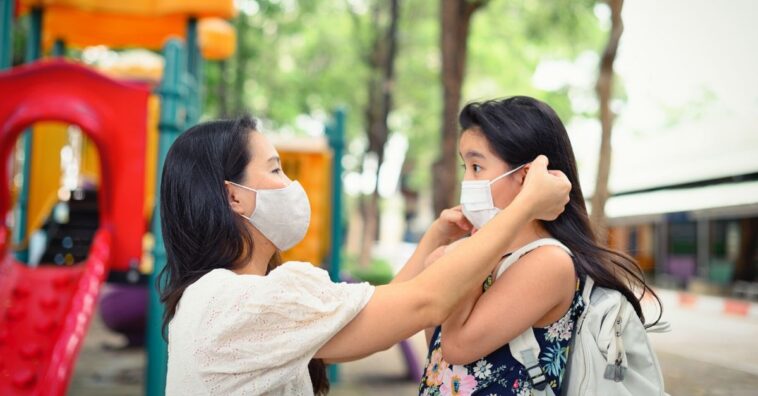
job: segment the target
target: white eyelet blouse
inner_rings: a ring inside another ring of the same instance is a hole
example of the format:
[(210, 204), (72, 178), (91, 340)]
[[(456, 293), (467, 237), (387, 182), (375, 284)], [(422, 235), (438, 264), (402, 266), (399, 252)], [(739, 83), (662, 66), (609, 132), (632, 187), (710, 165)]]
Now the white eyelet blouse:
[(268, 276), (240, 275), (225, 269), (213, 270), (188, 287), (183, 294), (174, 316), (169, 325), (167, 395), (313, 395), (307, 364), (317, 351), (363, 309), (373, 294), (374, 287), (366, 283), (356, 284), (332, 283), (327, 272), (308, 263), (288, 262), (271, 271)]

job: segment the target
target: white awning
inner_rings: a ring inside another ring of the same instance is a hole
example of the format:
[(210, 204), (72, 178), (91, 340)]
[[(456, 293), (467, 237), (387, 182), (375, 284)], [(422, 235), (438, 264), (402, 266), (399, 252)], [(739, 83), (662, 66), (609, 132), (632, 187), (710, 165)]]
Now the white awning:
[(618, 196), (610, 198), (606, 204), (606, 214), (611, 224), (648, 222), (662, 220), (665, 214), (685, 212), (689, 213), (692, 218), (731, 218), (758, 215), (758, 181), (749, 181), (690, 188), (672, 189)]

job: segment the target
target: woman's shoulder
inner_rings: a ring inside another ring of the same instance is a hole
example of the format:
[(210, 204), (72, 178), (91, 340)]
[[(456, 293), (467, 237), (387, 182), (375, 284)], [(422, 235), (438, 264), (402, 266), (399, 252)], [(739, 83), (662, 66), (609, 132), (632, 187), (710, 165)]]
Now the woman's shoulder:
[(287, 261), (272, 270), (270, 274), (285, 272), (294, 272), (301, 273), (313, 276), (324, 276), (328, 278), (328, 272), (321, 268), (316, 266), (312, 263), (299, 261)]
[(305, 284), (319, 284), (323, 285), (327, 283), (333, 283), (327, 271), (308, 262), (294, 261), (290, 261), (282, 264), (272, 270), (266, 277), (270, 279), (273, 283), (289, 285), (296, 284), (300, 285)]

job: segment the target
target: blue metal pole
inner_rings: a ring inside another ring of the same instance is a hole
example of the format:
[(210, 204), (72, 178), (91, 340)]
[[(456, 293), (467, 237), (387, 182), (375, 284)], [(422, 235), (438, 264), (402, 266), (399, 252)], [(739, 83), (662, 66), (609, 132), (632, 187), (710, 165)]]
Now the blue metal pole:
[[(31, 170), (32, 136), (32, 131), (28, 130), (23, 133), (22, 138), (23, 155), (21, 184), (17, 202), (15, 225), (15, 229), (13, 241), (16, 246), (20, 245), (23, 241), (27, 232), (29, 189), (30, 184), (29, 179)], [(30, 22), (30, 27), (26, 45), (26, 62), (30, 63), (40, 58), (41, 54), (42, 8), (33, 8), (29, 14)], [(16, 252), (16, 257), (19, 261), (26, 262), (28, 259), (28, 248), (25, 247)]]
[(186, 107), (185, 103), (187, 95), (184, 45), (179, 40), (169, 40), (164, 49), (165, 66), (163, 79), (160, 84), (159, 91), (161, 102), (159, 128), (159, 153), (156, 183), (156, 205), (153, 212), (151, 228), (155, 241), (153, 252), (154, 266), (149, 283), (149, 300), (147, 330), (147, 369), (145, 393), (149, 396), (157, 396), (164, 395), (165, 391), (167, 368), (167, 345), (162, 332), (162, 324), (164, 312), (164, 308), (160, 301), (157, 286), (158, 275), (166, 265), (166, 252), (160, 224), (160, 198), (161, 176), (166, 156), (171, 145), (186, 126)]
[(60, 39), (56, 39), (54, 43), (52, 51), (54, 57), (64, 57), (65, 55), (66, 49), (66, 45), (64, 41)]
[[(331, 206), (332, 210), (331, 229), (331, 248), (329, 268), (329, 273), (332, 280), (337, 282), (341, 280), (340, 274), (341, 252), (343, 235), (342, 212), (342, 159), (344, 150), (345, 120), (345, 110), (339, 107), (334, 113), (334, 119), (332, 123), (326, 127), (326, 133), (328, 137), (330, 146), (333, 152), (332, 167), (332, 187)], [(339, 382), (339, 369), (337, 365), (330, 365), (328, 368), (328, 375), (330, 382), (335, 383)]]
[(14, 0), (0, 0), (0, 70), (2, 70), (10, 68), (12, 64), (13, 42), (13, 32)]

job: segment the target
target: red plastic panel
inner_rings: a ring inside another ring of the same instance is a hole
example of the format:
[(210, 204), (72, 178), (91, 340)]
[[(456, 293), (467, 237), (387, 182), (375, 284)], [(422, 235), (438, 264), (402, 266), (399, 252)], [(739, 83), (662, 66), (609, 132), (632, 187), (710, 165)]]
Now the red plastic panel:
[(147, 226), (144, 214), (146, 136), (149, 87), (142, 84), (118, 82), (80, 65), (60, 60), (39, 62), (0, 73), (0, 213), (7, 213), (9, 206), (8, 159), (19, 133), (36, 121), (60, 121), (78, 125), (96, 144), (100, 153), (102, 184), (100, 188), (100, 219), (102, 227), (112, 232), (113, 240), (110, 268), (121, 270), (128, 270), (130, 263), (137, 264), (142, 256), (142, 238)]
[(76, 356), (80, 348), (95, 307), (101, 288), (106, 276), (110, 249), (110, 233), (101, 229), (96, 235), (87, 261), (81, 265), (70, 267), (47, 267), (31, 268), (15, 261), (11, 255), (6, 255), (0, 265), (0, 395), (8, 396), (25, 395), (64, 395), (73, 370)]

